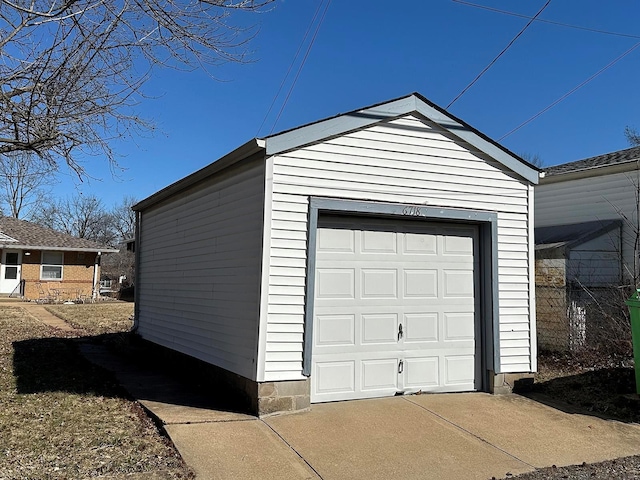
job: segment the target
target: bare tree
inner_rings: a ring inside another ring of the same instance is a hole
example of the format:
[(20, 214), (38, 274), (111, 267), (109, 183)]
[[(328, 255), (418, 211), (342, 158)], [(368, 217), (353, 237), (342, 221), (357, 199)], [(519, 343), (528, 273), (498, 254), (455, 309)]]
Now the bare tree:
[(101, 201), (96, 196), (79, 196), (69, 197), (49, 204), (33, 215), (32, 220), (39, 224), (58, 231), (81, 238), (89, 239), (104, 245), (115, 245), (117, 238), (117, 234), (114, 230), (111, 216), (105, 209)]
[(122, 201), (114, 206), (111, 211), (111, 215), (112, 227), (119, 237), (119, 240), (122, 241), (133, 238), (135, 234), (136, 220), (135, 212), (132, 210), (132, 206), (137, 203), (138, 200), (132, 196), (124, 196)]
[(265, 6), (275, 0), (122, 0), (114, 2), (99, 0), (0, 0), (0, 155), (15, 152), (33, 152), (53, 166), (62, 160), (81, 176), (84, 171), (77, 154), (106, 155), (110, 162), (116, 162), (110, 141), (149, 127), (147, 123), (136, 115), (133, 107), (143, 94), (141, 88), (155, 66), (191, 69), (217, 65), (224, 62), (241, 62), (246, 60), (246, 43), (255, 33), (254, 29), (234, 26), (229, 16), (233, 13), (264, 11)]
[(640, 146), (640, 134), (635, 128), (628, 126), (626, 127), (625, 128), (625, 135), (630, 145), (635, 146)]
[(56, 183), (56, 168), (36, 155), (29, 152), (13, 152), (6, 155), (0, 155), (0, 201), (12, 217), (16, 218), (29, 217), (33, 206), (40, 204), (44, 201), (52, 186)]
[(540, 168), (543, 167), (544, 162), (543, 161), (539, 154), (521, 153), (520, 156), (523, 159), (533, 165)]

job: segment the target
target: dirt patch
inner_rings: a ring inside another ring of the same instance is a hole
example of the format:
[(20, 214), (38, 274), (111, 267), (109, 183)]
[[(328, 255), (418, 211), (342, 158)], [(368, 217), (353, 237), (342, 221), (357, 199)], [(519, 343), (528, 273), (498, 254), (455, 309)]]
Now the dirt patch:
[(640, 396), (636, 394), (635, 373), (632, 359), (625, 356), (615, 356), (599, 357), (593, 353), (586, 352), (579, 356), (564, 354), (543, 354), (539, 356), (539, 370), (530, 393), (539, 398), (546, 398), (588, 413), (625, 422), (640, 423)]

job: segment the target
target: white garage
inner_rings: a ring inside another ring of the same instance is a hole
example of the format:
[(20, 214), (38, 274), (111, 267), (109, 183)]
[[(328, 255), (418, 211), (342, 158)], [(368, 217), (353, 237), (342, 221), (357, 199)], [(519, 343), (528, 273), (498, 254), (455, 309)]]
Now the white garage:
[(534, 184), (538, 181), (537, 169), (416, 93), (260, 139), (254, 139), (224, 157), (140, 202), (135, 208), (138, 213), (136, 303), (136, 328), (142, 338), (204, 361), (244, 394), (255, 414), (307, 409), (311, 403), (366, 398), (419, 392), (508, 391), (516, 380), (536, 370), (532, 221)]

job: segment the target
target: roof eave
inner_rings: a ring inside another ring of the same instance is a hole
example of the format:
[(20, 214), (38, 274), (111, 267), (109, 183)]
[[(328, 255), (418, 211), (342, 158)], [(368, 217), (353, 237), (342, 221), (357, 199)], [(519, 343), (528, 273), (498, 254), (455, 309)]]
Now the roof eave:
[(568, 172), (555, 173), (545, 172), (545, 175), (541, 179), (540, 184), (543, 185), (581, 179), (626, 172), (638, 170), (638, 164), (636, 160), (631, 160), (631, 161), (609, 165), (596, 166)]
[(232, 165), (265, 149), (265, 141), (262, 139), (254, 138), (217, 160), (207, 166), (168, 186), (134, 205), (132, 208), (135, 211), (142, 211), (190, 187), (216, 173)]
[(535, 246), (535, 250), (538, 251), (547, 250), (551, 250), (560, 248), (564, 248), (567, 246), (567, 242), (551, 242), (553, 243), (548, 243), (536, 244)]
[(618, 219), (613, 219), (608, 221), (603, 221), (601, 228), (588, 232), (582, 236), (568, 243), (567, 248), (572, 249), (580, 245), (599, 237), (604, 235), (614, 230), (622, 228), (622, 220)]
[(65, 251), (105, 253), (118, 253), (119, 249), (95, 247), (97, 248), (89, 247), (60, 247), (37, 245), (31, 245), (7, 243), (0, 243), (0, 248), (20, 250), (32, 250), (55, 251)]

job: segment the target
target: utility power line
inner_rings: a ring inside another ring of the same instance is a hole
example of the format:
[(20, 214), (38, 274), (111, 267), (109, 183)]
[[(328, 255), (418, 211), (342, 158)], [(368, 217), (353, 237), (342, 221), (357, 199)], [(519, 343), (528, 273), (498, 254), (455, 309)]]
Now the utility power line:
[(278, 97), (279, 97), (286, 81), (301, 51), (314, 24), (322, 6), (322, 1), (318, 5), (301, 41), (284, 77), (283, 78), (266, 114), (265, 115), (256, 135), (257, 138), (272, 110)]
[[(285, 98), (269, 132), (270, 135), (274, 130), (288, 101), (302, 69), (308, 57), (324, 19), (331, 1), (327, 1), (321, 0), (318, 5), (294, 56), (287, 70), (271, 103), (267, 112), (264, 117), (256, 135), (258, 136), (264, 125), (283, 89), (286, 82), (290, 75), (304, 45), (315, 23), (316, 24), (314, 32), (308, 45), (306, 51), (298, 68)], [(317, 24), (316, 20), (324, 4), (324, 9)]]
[[(640, 35), (635, 35), (617, 32), (613, 32), (604, 30), (574, 25), (556, 21), (538, 18), (535, 21), (554, 25), (564, 27), (587, 31), (602, 34), (629, 38), (640, 39)], [(508, 11), (502, 10), (484, 5), (476, 4), (461, 0), (452, 0), (453, 2), (472, 7), (521, 18), (532, 19), (533, 17), (526, 15)]]
[(317, 35), (326, 15), (328, 9), (331, 2), (331, 0), (327, 0), (324, 10), (317, 25), (314, 33), (308, 46), (304, 56), (291, 85), (288, 92), (275, 120), (271, 129), (270, 134), (273, 132), (288, 101), (306, 61), (317, 36)]
[(529, 21), (524, 27), (507, 45), (467, 86), (447, 105), (446, 109), (448, 109), (460, 98), (479, 80), (516, 41), (527, 29), (547, 7), (550, 4), (551, 0), (547, 0), (545, 4)]
[(640, 46), (640, 42), (638, 42), (629, 49), (602, 68), (585, 80), (540, 111), (508, 132), (497, 140), (500, 141), (511, 135), (529, 123), (536, 119), (571, 95), (584, 86), (628, 55)]

